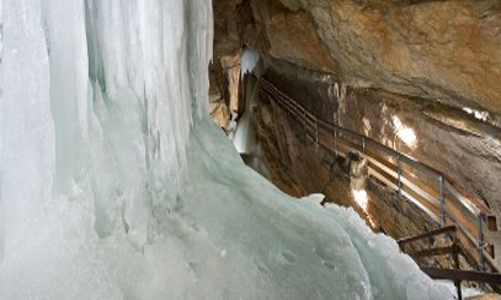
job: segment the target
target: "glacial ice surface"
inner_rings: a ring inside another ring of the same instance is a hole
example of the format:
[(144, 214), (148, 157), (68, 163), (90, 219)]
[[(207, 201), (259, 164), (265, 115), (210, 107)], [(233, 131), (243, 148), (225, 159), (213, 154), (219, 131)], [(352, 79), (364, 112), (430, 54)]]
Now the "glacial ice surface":
[(314, 195), (302, 200), (290, 198), (243, 164), (230, 142), (206, 115), (208, 84), (207, 66), (212, 54), (212, 23), (211, 0), (129, 0), (3, 0), (2, 5), (2, 38), (0, 128), (0, 299), (405, 299), (451, 299), (451, 294), (422, 273), (408, 256), (400, 254), (396, 243), (390, 238), (372, 233), (353, 211), (334, 206), (324, 209), (318, 203), (321, 197)]

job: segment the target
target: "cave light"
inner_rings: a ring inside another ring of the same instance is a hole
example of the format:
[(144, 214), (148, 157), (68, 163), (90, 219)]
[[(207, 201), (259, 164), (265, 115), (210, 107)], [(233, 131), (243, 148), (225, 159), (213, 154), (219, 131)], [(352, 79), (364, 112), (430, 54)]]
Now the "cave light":
[(395, 128), (395, 132), (398, 137), (405, 145), (414, 150), (417, 146), (417, 138), (415, 133), (413, 129), (403, 124), (401, 120), (397, 116), (393, 116), (393, 124)]
[(489, 116), (489, 113), (486, 111), (481, 111), (477, 110), (467, 107), (463, 107), (463, 110), (469, 114), (474, 116), (477, 119), (482, 121), (486, 121)]
[(367, 213), (368, 207), (368, 197), (367, 192), (363, 189), (359, 190), (353, 190), (353, 194), (355, 202), (360, 206), (365, 213)]
[(354, 199), (357, 204), (363, 211), (367, 217), (367, 219), (369, 222), (372, 228), (377, 228), (376, 223), (373, 218), (369, 213), (368, 211), (369, 197), (365, 189), (361, 189), (359, 190), (352, 190), (354, 198)]

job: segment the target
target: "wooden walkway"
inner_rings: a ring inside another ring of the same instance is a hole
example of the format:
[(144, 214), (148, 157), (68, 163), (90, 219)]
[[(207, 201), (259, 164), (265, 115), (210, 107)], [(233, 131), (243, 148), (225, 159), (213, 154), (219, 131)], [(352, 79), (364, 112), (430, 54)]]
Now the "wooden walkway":
[(346, 156), (350, 151), (360, 151), (369, 161), (369, 176), (393, 189), (402, 197), (410, 201), (427, 214), (442, 227), (452, 225), (457, 228), (457, 238), (464, 250), (464, 256), (471, 266), (482, 272), (499, 272), (494, 263), (494, 247), (484, 237), (485, 230), (497, 231), (496, 219), (486, 204), (469, 193), (444, 174), (405, 155), (383, 145), (367, 137), (318, 118), (272, 84), (262, 77), (260, 83), (260, 93), (267, 96), (297, 120), (303, 127), (307, 137), (319, 146), (336, 155)]

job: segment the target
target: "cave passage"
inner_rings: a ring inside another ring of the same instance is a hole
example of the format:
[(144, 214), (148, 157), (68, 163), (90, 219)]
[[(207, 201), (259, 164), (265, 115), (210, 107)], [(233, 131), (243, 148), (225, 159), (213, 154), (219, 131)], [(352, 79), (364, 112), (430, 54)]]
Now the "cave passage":
[[(1, 2), (0, 157), (0, 299), (454, 299), (453, 284), (433, 281), (410, 256), (403, 253), (394, 238), (373, 231), (358, 212), (364, 205), (340, 205), (322, 200), (346, 188), (341, 171), (349, 166), (324, 153), (319, 160), (310, 154), (320, 154), (295, 121), (270, 100), (263, 99), (258, 77), (264, 75), (281, 90), (300, 92), (303, 98), (290, 94), (304, 107), (353, 131), (384, 132), (382, 144), (410, 152), (414, 141), (431, 156), (440, 154), (441, 147), (423, 147), (423, 130), (454, 139), (472, 139), (481, 146), (478, 137), (451, 135), (411, 118), (417, 109), (406, 110), (389, 100), (400, 97), (389, 82), (400, 82), (389, 75), (380, 81), (389, 102), (373, 101), (381, 90), (364, 89), (347, 83), (331, 72), (339, 61), (321, 41), (332, 41), (332, 36), (320, 36), (313, 30), (335, 31), (306, 23), (324, 13), (325, 7), (310, 12), (297, 1), (238, 1), (225, 4), (217, 0), (122, 1), (114, 0), (5, 0)], [(396, 200), (383, 198), (380, 207), (408, 211), (383, 220), (394, 226), (381, 225), (386, 231), (405, 229), (409, 218), (428, 226), (430, 222), (406, 204), (395, 208)], [(357, 20), (371, 19), (372, 5), (357, 10)], [(314, 47), (322, 53), (303, 52), (296, 42)], [(401, 105), (416, 108), (423, 103), (407, 100)], [(284, 25), (277, 30), (263, 30), (260, 26)], [(367, 184), (366, 190), (379, 192), (383, 189)], [(226, 34), (231, 35), (226, 46), (219, 43)], [(414, 85), (405, 90), (421, 97)], [(366, 209), (369, 213), (376, 202), (373, 196)], [(257, 169), (253, 171), (243, 163), (242, 157)], [(376, 66), (384, 60), (371, 55)], [(402, 133), (387, 129), (399, 125)], [(428, 107), (429, 116), (441, 117)], [(426, 2), (409, 9), (426, 8)], [(346, 194), (353, 198), (350, 182)], [(412, 152), (421, 161), (424, 153)], [(234, 25), (221, 15), (228, 14)], [(287, 52), (289, 60), (279, 58)], [(322, 72), (312, 70), (320, 64)], [(290, 32), (301, 35), (291, 39)], [(270, 41), (266, 35), (276, 33)]]

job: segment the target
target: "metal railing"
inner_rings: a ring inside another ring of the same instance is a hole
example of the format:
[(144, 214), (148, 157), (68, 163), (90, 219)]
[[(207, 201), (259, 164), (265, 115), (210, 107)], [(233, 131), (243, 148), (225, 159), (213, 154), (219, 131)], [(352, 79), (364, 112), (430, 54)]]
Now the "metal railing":
[(458, 240), (467, 251), (465, 257), (471, 265), (475, 265), (481, 271), (491, 270), (497, 272), (494, 262), (494, 247), (484, 239), (484, 230), (497, 231), (496, 219), (486, 204), (469, 193), (444, 174), (407, 156), (379, 143), (372, 139), (318, 118), (272, 84), (262, 77), (260, 83), (260, 91), (267, 94), (296, 119), (303, 127), (307, 137), (315, 143), (336, 155), (346, 156), (349, 151), (355, 150), (363, 153), (369, 162), (369, 175), (393, 189), (401, 196), (411, 201), (441, 226), (454, 225), (458, 228)]
[[(421, 267), (422, 271), (429, 275), (433, 279), (445, 279), (452, 280), (456, 286), (457, 296), (457, 300), (462, 300), (461, 281), (472, 281), (489, 284), (494, 291), (501, 292), (501, 274), (497, 273), (491, 273), (462, 270), (459, 261), (459, 256), (461, 249), (458, 244), (457, 234), (457, 230), (456, 226), (452, 225), (421, 234), (401, 239), (397, 241), (402, 251), (406, 253), (415, 259), (426, 257), (444, 256), (448, 255), (452, 257), (453, 263), (453, 269), (447, 268)], [(430, 245), (425, 249), (414, 251), (406, 249), (407, 245), (417, 242), (422, 242), (426, 243), (431, 238), (435, 238), (442, 235), (451, 239), (452, 243), (447, 246), (443, 246)]]

